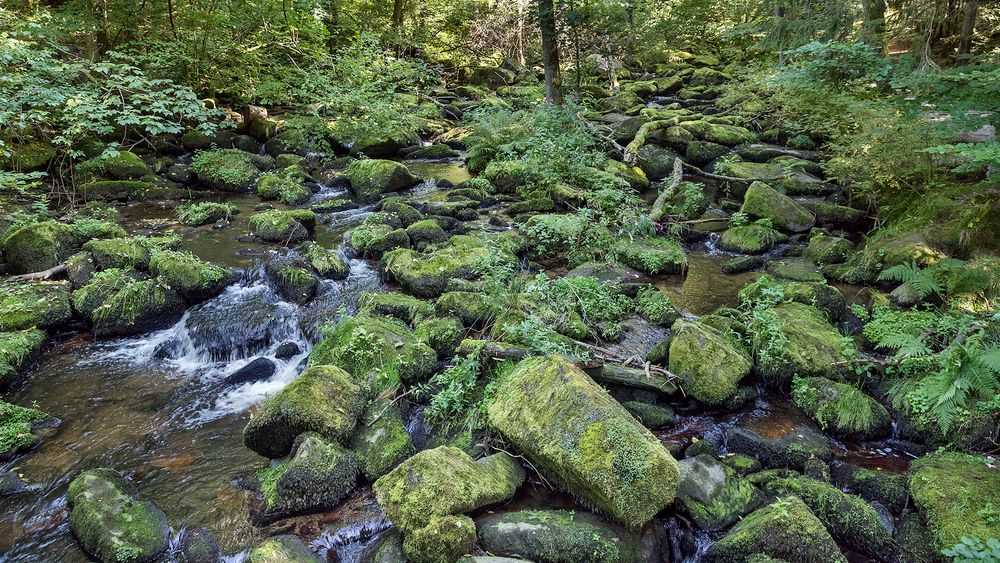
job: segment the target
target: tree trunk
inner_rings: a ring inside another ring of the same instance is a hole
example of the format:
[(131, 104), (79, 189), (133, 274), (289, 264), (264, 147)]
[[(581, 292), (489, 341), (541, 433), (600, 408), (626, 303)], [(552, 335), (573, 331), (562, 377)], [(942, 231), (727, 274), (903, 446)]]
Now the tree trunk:
[(538, 12), (539, 24), (541, 32), (542, 50), (546, 91), (546, 102), (555, 105), (563, 105), (561, 84), (558, 37), (556, 26), (554, 6), (553, 0), (538, 0)]
[(392, 25), (394, 29), (398, 32), (402, 26), (403, 18), (403, 14), (404, 0), (394, 0), (393, 6), (392, 21)]
[(971, 44), (977, 16), (978, 4), (978, 0), (966, 0), (963, 7), (963, 15), (958, 52), (959, 57), (958, 64), (960, 65), (968, 63), (968, 56), (971, 52)]
[(862, 4), (864, 13), (863, 32), (863, 38), (864, 42), (877, 48), (883, 53), (885, 49), (885, 20), (886, 4), (885, 0), (862, 0)]
[(327, 0), (325, 13), (323, 17), (323, 23), (328, 35), (326, 42), (328, 51), (332, 53), (335, 49), (339, 32), (339, 17), (337, 4), (337, 0)]

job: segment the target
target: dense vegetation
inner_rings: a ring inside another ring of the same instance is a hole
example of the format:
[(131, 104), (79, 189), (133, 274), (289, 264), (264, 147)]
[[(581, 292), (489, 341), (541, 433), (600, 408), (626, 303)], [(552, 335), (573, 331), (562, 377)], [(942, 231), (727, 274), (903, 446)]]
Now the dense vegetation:
[[(249, 548), (248, 561), (306, 561), (342, 553), (304, 526), (271, 523), (332, 510), (348, 499), (373, 498), (394, 531), (363, 538), (362, 561), (451, 562), (466, 554), (498, 554), (542, 561), (657, 561), (696, 552), (723, 561), (846, 560), (842, 552), (879, 561), (999, 560), (1000, 480), (993, 457), (1000, 445), (1000, 6), (984, 0), (670, 0), (300, 0), (30, 1), (0, 6), (0, 390), (0, 496), (68, 495), (70, 531), (86, 554), (101, 561), (208, 560)], [(64, 415), (52, 404), (14, 405), (63, 351), (53, 346), (82, 331), (100, 339), (131, 338), (162, 330), (188, 331), (163, 340), (146, 360), (200, 373), (221, 369), (197, 393), (221, 399), (242, 388), (257, 404), (243, 432), (244, 445), (272, 463), (226, 469), (249, 493), (240, 517), (185, 521), (186, 532), (171, 542), (172, 514), (143, 499), (143, 485), (91, 451), (58, 482), (31, 489), (11, 462), (46, 441)], [(243, 318), (215, 314), (216, 332), (184, 324), (215, 303)], [(515, 510), (500, 504), (534, 486), (566, 495), (513, 503), (541, 510)], [(228, 305), (259, 284), (274, 300), (242, 308)], [(19, 535), (0, 547), (22, 548), (14, 560), (50, 555)], [(419, 177), (429, 162), (467, 178)], [(271, 323), (284, 314), (296, 325), (280, 342)], [(545, 531), (515, 534), (508, 522)], [(257, 541), (274, 528), (297, 532)], [(245, 519), (252, 532), (225, 528)], [(364, 286), (372, 269), (382, 284)]]

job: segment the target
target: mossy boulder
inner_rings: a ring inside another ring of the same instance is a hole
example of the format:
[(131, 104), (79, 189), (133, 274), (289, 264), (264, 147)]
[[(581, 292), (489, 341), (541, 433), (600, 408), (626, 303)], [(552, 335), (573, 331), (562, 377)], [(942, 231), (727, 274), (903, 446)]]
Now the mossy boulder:
[(687, 270), (687, 257), (682, 247), (678, 241), (665, 237), (644, 237), (630, 240), (621, 240), (614, 245), (613, 250), (620, 262), (632, 268), (650, 275), (673, 274), (681, 274)]
[(198, 226), (215, 223), (222, 220), (227, 220), (233, 215), (238, 213), (239, 209), (233, 203), (207, 202), (200, 202), (179, 206), (177, 210), (178, 217), (183, 224), (190, 226)]
[(719, 145), (730, 147), (738, 145), (752, 141), (754, 137), (753, 133), (747, 129), (737, 126), (710, 122), (705, 120), (683, 121), (680, 126), (692, 134), (698, 139)]
[(514, 512), (488, 515), (477, 520), (480, 546), (489, 553), (502, 556), (526, 558), (532, 561), (548, 563), (601, 563), (612, 562), (631, 563), (645, 560), (638, 535), (605, 520), (596, 514), (561, 510), (522, 510)]
[(404, 424), (400, 411), (392, 401), (377, 398), (369, 403), (348, 443), (350, 448), (360, 461), (363, 474), (368, 481), (373, 482), (416, 453), (414, 446)]
[(296, 537), (291, 535), (282, 535), (269, 538), (250, 551), (245, 560), (246, 563), (320, 563), (320, 558), (310, 552), (304, 543)]
[(91, 240), (83, 245), (84, 250), (90, 252), (98, 269), (104, 270), (116, 268), (123, 269), (134, 269), (143, 271), (148, 270), (151, 252), (168, 241), (144, 237), (131, 237), (129, 238), (117, 238), (98, 240)]
[(223, 559), (221, 547), (216, 539), (206, 528), (187, 528), (181, 536), (179, 548), (181, 560), (185, 563), (216, 563)]
[(39, 443), (41, 439), (32, 432), (39, 426), (57, 422), (44, 412), (34, 408), (20, 406), (0, 401), (0, 462), (5, 462), (20, 453), (26, 452)]
[(832, 189), (820, 179), (806, 172), (788, 168), (780, 162), (759, 163), (739, 162), (727, 162), (723, 174), (752, 181), (765, 182), (782, 188), (789, 195), (812, 195), (816, 196), (830, 193)]
[(293, 244), (307, 240), (311, 237), (315, 227), (316, 217), (313, 212), (306, 210), (280, 211), (275, 210), (257, 213), (250, 217), (249, 227), (252, 235), (266, 242)]
[(426, 146), (420, 147), (406, 153), (406, 159), (442, 159), (459, 157), (460, 153), (445, 144), (434, 144)]
[(736, 471), (708, 455), (703, 454), (678, 461), (680, 477), (677, 495), (679, 503), (701, 529), (712, 531), (724, 529), (758, 506), (763, 498), (760, 492), (752, 485), (741, 478)]
[(428, 344), (431, 348), (435, 350), (440, 358), (445, 358), (452, 355), (463, 338), (466, 331), (461, 321), (454, 317), (433, 317), (420, 322), (414, 329), (414, 335)]
[(289, 458), (258, 473), (261, 491), (265, 501), (265, 509), (260, 520), (267, 521), (295, 514), (314, 512), (334, 507), (353, 490), (361, 468), (354, 454), (339, 444), (330, 442), (315, 432), (305, 432), (296, 438)]
[(497, 311), (495, 305), (486, 294), (476, 292), (456, 291), (442, 294), (435, 303), (435, 313), (440, 316), (454, 316), (461, 320), (466, 327), (478, 327), (483, 328), (493, 318)]
[(328, 325), (322, 330), (323, 338), (312, 350), (309, 360), (310, 365), (332, 364), (340, 366), (357, 378), (362, 378), (373, 368), (379, 369), (389, 366), (394, 366), (402, 380), (408, 384), (424, 381), (432, 372), (437, 360), (437, 355), (428, 345), (415, 337), (409, 328), (397, 320), (384, 317), (363, 314), (343, 319), (334, 325)]
[(266, 457), (277, 458), (288, 454), (297, 436), (305, 432), (315, 432), (327, 440), (340, 443), (350, 436), (366, 403), (367, 387), (357, 384), (347, 372), (333, 365), (313, 365), (275, 396), (265, 401), (243, 430), (244, 443), (247, 447)]
[(1000, 474), (985, 457), (953, 452), (936, 452), (916, 460), (911, 464), (909, 482), (910, 492), (916, 506), (924, 517), (933, 536), (934, 543), (938, 551), (953, 546), (961, 541), (962, 537), (1000, 538), (1000, 522), (994, 514), (1000, 505)]
[(352, 162), (348, 167), (346, 173), (353, 190), (358, 197), (370, 201), (376, 200), (382, 194), (396, 192), (414, 185), (420, 181), (403, 165), (394, 161), (374, 159), (365, 159)]
[(761, 554), (791, 563), (809, 563), (821, 561), (843, 563), (848, 562), (823, 524), (802, 500), (794, 496), (786, 496), (749, 514), (735, 526), (722, 538), (710, 547), (707, 554), (712, 560), (722, 563), (739, 563), (750, 560), (751, 556)]
[(672, 150), (668, 148), (653, 144), (646, 144), (637, 151), (637, 165), (646, 177), (652, 181), (656, 181), (661, 180), (672, 174), (673, 164), (676, 158), (679, 158), (678, 154)]
[(430, 316), (434, 313), (434, 307), (430, 302), (404, 294), (391, 292), (364, 292), (359, 299), (359, 307), (363, 312), (378, 315), (382, 315), (394, 317), (408, 324)]
[(350, 266), (337, 250), (333, 249), (328, 249), (318, 244), (311, 244), (306, 253), (309, 263), (319, 276), (327, 279), (340, 280), (347, 278), (350, 272)]
[(755, 224), (727, 228), (721, 235), (716, 246), (723, 250), (745, 254), (762, 254), (773, 248), (776, 243), (784, 241), (788, 238), (767, 225)]
[(669, 352), (669, 370), (682, 378), (685, 392), (697, 400), (714, 405), (721, 404), (736, 392), (739, 382), (750, 373), (752, 362), (745, 352), (736, 346), (729, 337), (713, 327), (684, 319), (679, 319), (673, 325), (671, 331), (672, 335)]
[(845, 297), (837, 287), (825, 283), (813, 282), (787, 282), (783, 284), (785, 298), (795, 302), (814, 306), (828, 314), (830, 319), (841, 319), (847, 309), (847, 303)]
[(232, 270), (203, 261), (189, 253), (166, 250), (153, 252), (149, 265), (150, 274), (155, 275), (163, 285), (177, 292), (187, 303), (197, 303), (217, 296), (229, 285), (237, 281), (239, 275)]
[(76, 251), (85, 240), (73, 226), (50, 220), (17, 227), (4, 234), (2, 240), (2, 249), (10, 273), (17, 274), (29, 273), (46, 270), (63, 262)]
[(745, 193), (741, 211), (754, 218), (769, 219), (776, 228), (793, 233), (807, 231), (813, 227), (815, 220), (813, 214), (789, 197), (779, 192), (767, 184), (758, 181), (752, 183)]
[(795, 378), (792, 387), (792, 396), (795, 404), (827, 431), (839, 438), (849, 440), (873, 440), (889, 436), (892, 430), (892, 419), (885, 407), (863, 392), (852, 385), (836, 382), (821, 377)]
[(139, 500), (135, 488), (115, 470), (100, 468), (85, 471), (72, 480), (68, 489), (67, 498), (71, 511), (69, 519), (71, 530), (86, 553), (103, 563), (144, 563), (156, 560), (169, 546), (170, 530), (165, 514), (151, 502)]
[(0, 332), (0, 389), (5, 387), (16, 378), (20, 370), (36, 358), (45, 340), (46, 334), (39, 329), (29, 328), (30, 329)]
[(827, 235), (820, 233), (809, 238), (809, 243), (804, 253), (804, 255), (820, 266), (832, 264), (837, 264), (845, 262), (854, 249), (854, 245), (848, 240), (844, 238)]
[(82, 162), (76, 166), (77, 179), (85, 181), (100, 178), (109, 178), (117, 180), (123, 180), (136, 179), (151, 173), (151, 171), (147, 165), (141, 158), (131, 151), (120, 151), (115, 156), (99, 157), (93, 158)]
[(845, 493), (829, 484), (810, 477), (803, 476), (774, 479), (766, 484), (765, 491), (777, 495), (794, 495), (802, 500), (827, 528), (834, 538), (863, 553), (876, 559), (883, 558), (892, 551), (892, 530), (886, 528), (878, 512), (870, 505), (859, 497)]
[(759, 420), (749, 421), (727, 430), (727, 444), (730, 452), (752, 456), (769, 468), (789, 468), (801, 470), (806, 461), (813, 458), (825, 461), (831, 461), (835, 453), (826, 436), (817, 430), (806, 420), (800, 420), (777, 413)]
[(184, 309), (184, 304), (177, 292), (166, 287), (154, 279), (138, 280), (128, 272), (116, 268), (97, 273), (88, 284), (73, 293), (73, 308), (92, 323), (94, 336), (127, 336), (167, 328), (179, 319)]
[(419, 250), (423, 249), (428, 245), (441, 243), (447, 241), (450, 235), (442, 228), (439, 221), (435, 219), (425, 219), (416, 222), (408, 226), (405, 230), (412, 245)]
[(203, 182), (214, 189), (226, 192), (238, 192), (249, 191), (256, 183), (259, 176), (259, 171), (256, 165), (252, 154), (236, 149), (217, 149), (197, 153), (192, 161), (190, 170)]
[(482, 177), (488, 181), (494, 188), (497, 193), (513, 193), (520, 187), (526, 184), (531, 177), (524, 161), (520, 160), (503, 160), (497, 159), (489, 162), (486, 166), (482, 173)]
[(894, 513), (898, 514), (907, 506), (909, 498), (909, 485), (907, 475), (879, 469), (869, 469), (838, 461), (834, 461), (831, 466), (831, 475), (833, 483), (842, 488), (845, 492), (854, 493), (871, 502), (878, 502)]
[(476, 527), (472, 519), (464, 515), (446, 515), (442, 516), (434, 516), (427, 525), (406, 535), (402, 544), (402, 548), (408, 560), (414, 563), (444, 563), (458, 560), (462, 555), (472, 552), (476, 542)]
[(287, 301), (302, 305), (313, 299), (320, 283), (311, 271), (295, 262), (275, 261), (268, 264), (265, 269), (281, 297)]
[[(814, 307), (800, 303), (791, 302), (779, 305), (771, 309), (776, 326), (785, 340), (777, 357), (762, 358), (758, 353), (757, 367), (765, 382), (774, 387), (784, 388), (789, 384), (793, 376), (837, 378), (838, 370), (835, 364), (846, 360), (845, 346), (849, 346), (836, 328), (828, 320), (825, 313)], [(754, 338), (758, 340), (770, 337), (757, 333)]]
[(407, 230), (383, 223), (367, 222), (350, 231), (350, 244), (361, 255), (368, 258), (379, 258), (385, 253), (398, 248), (408, 248), (412, 245)]
[(13, 144), (8, 141), (3, 151), (0, 151), (0, 170), (20, 172), (30, 172), (44, 169), (56, 154), (56, 150), (54, 146), (42, 140), (33, 140)]
[(32, 282), (28, 283), (9, 283), (0, 285), (0, 331), (15, 331), (37, 327), (42, 329), (55, 328), (69, 321), (71, 317), (69, 284), (62, 282)]
[(429, 298), (438, 296), (446, 291), (451, 280), (473, 280), (478, 278), (484, 264), (491, 259), (506, 265), (516, 263), (516, 259), (513, 254), (496, 244), (476, 236), (466, 235), (455, 235), (446, 243), (430, 251), (421, 253), (410, 249), (399, 249), (386, 253), (382, 258), (379, 268), (390, 278), (398, 281), (405, 291), (416, 296)]
[(397, 197), (392, 197), (382, 201), (379, 210), (382, 213), (394, 214), (399, 220), (402, 226), (407, 227), (425, 218), (424, 215), (414, 207), (402, 201)]
[[(279, 172), (268, 172), (262, 176), (257, 184), (256, 191), (260, 198), (266, 200), (277, 200), (287, 205), (300, 205), (305, 203), (313, 196), (312, 192), (307, 186), (303, 185), (301, 180), (303, 175), (290, 174), (286, 171)], [(290, 170), (302, 171), (299, 167), (291, 167)]]
[(677, 464), (660, 442), (601, 387), (570, 361), (561, 356), (551, 355), (524, 360), (500, 382), (488, 410), (489, 423), (513, 445), (523, 452), (539, 471), (551, 481), (630, 528), (639, 528), (673, 500), (678, 480)]
[(667, 406), (639, 401), (626, 401), (622, 403), (623, 407), (647, 428), (656, 429), (674, 424), (676, 416), (673, 410)]
[(809, 258), (802, 256), (791, 256), (768, 261), (766, 269), (769, 273), (784, 280), (802, 282), (821, 283), (825, 282), (825, 277), (815, 263)]

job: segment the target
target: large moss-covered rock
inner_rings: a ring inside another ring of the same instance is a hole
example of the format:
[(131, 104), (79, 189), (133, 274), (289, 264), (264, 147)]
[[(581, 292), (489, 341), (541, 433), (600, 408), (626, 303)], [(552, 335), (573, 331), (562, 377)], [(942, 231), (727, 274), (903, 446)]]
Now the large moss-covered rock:
[(469, 235), (456, 235), (443, 245), (434, 250), (422, 253), (409, 249), (398, 249), (385, 254), (380, 263), (380, 268), (386, 275), (399, 282), (405, 291), (419, 297), (435, 297), (445, 292), (451, 280), (474, 280), (479, 276), (484, 264), (491, 260), (509, 264), (516, 263), (516, 259), (511, 253), (495, 244), (478, 237)]
[(750, 373), (752, 362), (745, 352), (736, 346), (729, 337), (713, 327), (679, 318), (673, 325), (668, 357), (670, 371), (682, 378), (685, 392), (696, 399), (709, 404), (721, 404), (736, 392), (739, 382)]
[(243, 430), (244, 443), (247, 447), (266, 457), (277, 458), (288, 454), (297, 436), (305, 432), (316, 432), (325, 439), (335, 442), (342, 442), (350, 436), (365, 406), (367, 389), (355, 382), (347, 372), (333, 365), (313, 365), (275, 396), (265, 401)]
[(681, 274), (687, 269), (687, 257), (680, 243), (670, 238), (664, 237), (646, 237), (629, 240), (622, 240), (614, 245), (613, 250), (620, 262), (630, 267), (650, 275), (671, 274)]
[(265, 501), (265, 509), (261, 517), (265, 521), (294, 514), (313, 512), (334, 507), (353, 490), (359, 473), (359, 463), (354, 455), (339, 444), (329, 442), (315, 432), (307, 432), (298, 436), (293, 444), (291, 457), (258, 473), (261, 491)]
[(846, 261), (849, 256), (853, 252), (854, 246), (850, 241), (844, 238), (827, 235), (820, 233), (811, 237), (808, 246), (803, 254), (821, 266), (832, 264), (837, 264)]
[(470, 517), (463, 515), (445, 515), (432, 517), (428, 524), (406, 535), (402, 545), (403, 551), (410, 562), (415, 563), (442, 563), (453, 562), (463, 555), (471, 552), (475, 546), (477, 537), (475, 524)]
[(6, 144), (3, 151), (0, 151), (0, 170), (23, 172), (29, 172), (43, 169), (56, 154), (56, 150), (54, 146), (42, 140), (30, 140), (26, 142), (11, 144), (9, 140), (5, 140)]
[(381, 194), (400, 191), (413, 185), (420, 181), (403, 165), (394, 161), (374, 159), (355, 160), (348, 166), (346, 174), (356, 195), (362, 199), (371, 200), (377, 199)]
[(328, 249), (318, 244), (313, 244), (309, 246), (306, 255), (309, 263), (319, 276), (329, 279), (340, 280), (347, 278), (350, 272), (350, 267), (348, 263), (336, 249)]
[(909, 499), (908, 479), (906, 475), (879, 469), (870, 469), (859, 467), (845, 462), (835, 461), (831, 464), (832, 482), (846, 492), (857, 494), (866, 500), (880, 503), (894, 513), (900, 513), (906, 506)]
[(86, 181), (97, 178), (109, 178), (117, 180), (126, 180), (139, 178), (151, 172), (146, 163), (137, 155), (130, 151), (120, 151), (115, 156), (97, 157), (81, 162), (75, 169), (78, 181)]
[(719, 249), (746, 254), (761, 254), (773, 248), (776, 243), (781, 242), (788, 239), (784, 235), (765, 225), (757, 224), (752, 224), (729, 228), (722, 233), (717, 244)]
[(637, 534), (610, 523), (595, 514), (560, 510), (523, 510), (486, 516), (477, 520), (480, 546), (489, 553), (504, 556), (525, 558), (541, 563), (600, 563), (613, 562), (630, 563), (644, 560)]
[(0, 285), (0, 331), (14, 331), (36, 327), (44, 329), (58, 327), (71, 319), (69, 285), (64, 282), (35, 282), (33, 283), (12, 283)]
[(1000, 538), (1000, 520), (995, 516), (1000, 503), (1000, 474), (985, 457), (952, 452), (939, 452), (927, 455), (913, 462), (910, 468), (910, 492), (916, 506), (924, 516), (938, 551), (959, 543), (963, 537)]
[(316, 217), (312, 211), (302, 210), (279, 211), (275, 210), (258, 213), (251, 216), (249, 224), (251, 234), (264, 241), (277, 243), (290, 244), (301, 242), (310, 238), (315, 227)]
[(723, 537), (709, 548), (708, 555), (712, 560), (722, 563), (742, 563), (758, 553), (792, 563), (834, 562), (846, 563), (847, 559), (841, 553), (837, 545), (822, 523), (798, 497), (786, 496), (765, 507), (759, 509), (744, 518)]
[(249, 191), (255, 184), (259, 175), (259, 171), (254, 162), (252, 154), (236, 149), (217, 149), (197, 153), (192, 161), (190, 169), (200, 180), (214, 189), (227, 192), (234, 192)]
[(165, 286), (179, 293), (182, 298), (189, 303), (197, 303), (217, 296), (229, 285), (238, 279), (238, 275), (232, 270), (203, 261), (188, 253), (173, 251), (157, 251), (152, 254), (148, 270)]
[(733, 469), (708, 455), (703, 454), (678, 461), (680, 477), (677, 495), (679, 503), (701, 529), (716, 530), (727, 528), (745, 514), (759, 505), (761, 498), (759, 491), (752, 485), (744, 480)]
[(74, 253), (85, 240), (73, 226), (51, 220), (18, 227), (4, 234), (2, 240), (2, 248), (10, 273), (18, 274), (29, 273), (45, 270), (61, 263)]
[(778, 495), (794, 495), (802, 500), (823, 523), (827, 529), (836, 539), (869, 556), (877, 559), (885, 557), (892, 550), (892, 533), (883, 524), (878, 512), (870, 505), (859, 497), (845, 493), (828, 484), (810, 477), (804, 476), (774, 479), (767, 483), (765, 488), (767, 492)]
[(397, 320), (386, 317), (366, 315), (345, 318), (334, 325), (323, 327), (323, 340), (314, 347), (309, 359), (310, 365), (338, 365), (358, 378), (363, 378), (370, 369), (380, 369), (390, 365), (395, 366), (401, 379), (407, 383), (421, 382), (431, 374), (438, 357), (428, 344), (417, 339), (409, 328)]
[(87, 553), (96, 559), (105, 563), (143, 563), (156, 560), (168, 547), (170, 531), (165, 514), (151, 502), (138, 500), (135, 488), (114, 470), (102, 468), (84, 471), (69, 484), (67, 499), (72, 510), (69, 518), (71, 530)]
[(269, 538), (250, 551), (245, 560), (246, 563), (320, 563), (320, 559), (309, 551), (303, 542), (295, 536), (287, 535), (282, 535)]
[(408, 248), (412, 245), (407, 230), (382, 223), (371, 223), (367, 222), (359, 226), (350, 232), (350, 243), (353, 248), (364, 257), (377, 259), (387, 252), (399, 248)]
[(691, 133), (699, 139), (720, 145), (727, 146), (734, 146), (752, 141), (754, 136), (752, 132), (742, 127), (731, 125), (717, 123), (713, 123), (703, 120), (683, 121), (680, 126)]
[(525, 455), (550, 480), (630, 528), (639, 528), (673, 500), (678, 480), (677, 464), (659, 441), (602, 388), (570, 361), (561, 356), (551, 355), (524, 360), (500, 382), (488, 410), (489, 423)]
[(748, 162), (733, 162), (727, 164), (724, 171), (726, 175), (753, 181), (765, 182), (782, 188), (789, 195), (822, 195), (832, 192), (831, 188), (820, 179), (804, 171), (791, 169), (779, 162), (758, 163)]
[(885, 407), (852, 385), (836, 382), (820, 377), (794, 379), (792, 396), (795, 404), (827, 431), (839, 438), (851, 440), (873, 440), (888, 436), (892, 430), (892, 419)]
[(128, 273), (117, 268), (97, 273), (88, 284), (73, 293), (73, 307), (92, 323), (94, 336), (127, 336), (167, 328), (179, 319), (184, 309), (184, 304), (177, 292), (164, 286), (155, 279), (137, 280)]
[[(780, 332), (786, 340), (781, 347), (781, 353), (776, 357), (762, 361), (762, 357), (758, 354), (757, 367), (762, 376), (769, 385), (776, 387), (786, 387), (794, 375), (805, 377), (816, 376), (834, 378), (839, 374), (835, 363), (847, 360), (844, 349), (847, 345), (839, 332), (827, 319), (825, 313), (812, 306), (792, 302), (782, 304), (771, 309)], [(759, 334), (754, 336), (758, 340), (769, 337)]]
[(405, 427), (399, 410), (392, 401), (376, 399), (370, 402), (349, 441), (349, 446), (361, 463), (361, 468), (367, 480), (374, 481), (394, 468), (400, 463), (414, 454), (416, 450)]
[(497, 311), (495, 305), (487, 295), (477, 292), (455, 291), (446, 293), (440, 296), (435, 304), (435, 313), (440, 316), (454, 316), (461, 320), (464, 325), (470, 327), (484, 327), (493, 317)]
[(378, 501), (385, 514), (397, 528), (407, 534), (428, 525), (434, 517), (460, 514), (509, 499), (525, 478), (524, 470), (514, 458), (504, 453), (495, 454), (475, 461), (461, 450), (453, 447), (442, 446), (431, 450), (425, 450), (411, 457), (377, 480), (373, 487)]
[(779, 192), (763, 182), (753, 182), (747, 190), (741, 211), (754, 218), (770, 219), (775, 227), (785, 231), (794, 232), (808, 231), (815, 224), (815, 217), (809, 211), (787, 196)]
[(5, 387), (16, 378), (20, 370), (34, 359), (38, 355), (46, 336), (42, 330), (32, 328), (23, 330), (4, 332), (0, 332), (0, 389)]
[(452, 356), (467, 331), (461, 321), (454, 317), (437, 317), (426, 319), (415, 326), (414, 335), (425, 342), (438, 353), (439, 357), (444, 358)]
[(420, 319), (431, 316), (434, 312), (434, 307), (430, 302), (401, 293), (388, 291), (390, 292), (364, 292), (359, 299), (359, 309), (367, 313), (394, 317), (408, 324), (413, 323)]

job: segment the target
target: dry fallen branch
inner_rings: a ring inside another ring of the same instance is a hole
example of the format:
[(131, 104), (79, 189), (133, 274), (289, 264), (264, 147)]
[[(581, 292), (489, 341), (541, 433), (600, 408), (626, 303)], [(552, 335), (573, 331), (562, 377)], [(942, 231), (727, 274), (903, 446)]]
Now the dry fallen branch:
[(67, 269), (66, 264), (60, 264), (48, 269), (37, 272), (12, 276), (9, 279), (10, 282), (40, 281), (49, 279), (54, 276), (63, 272)]

